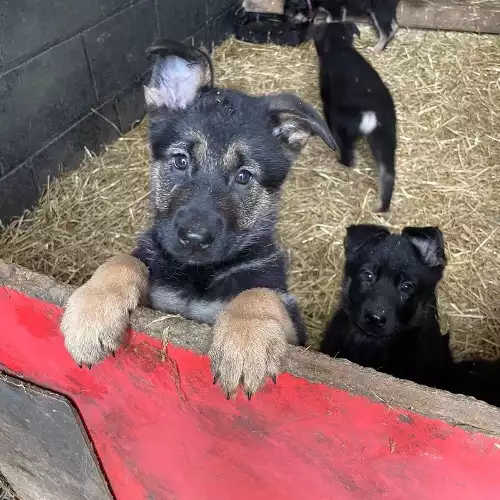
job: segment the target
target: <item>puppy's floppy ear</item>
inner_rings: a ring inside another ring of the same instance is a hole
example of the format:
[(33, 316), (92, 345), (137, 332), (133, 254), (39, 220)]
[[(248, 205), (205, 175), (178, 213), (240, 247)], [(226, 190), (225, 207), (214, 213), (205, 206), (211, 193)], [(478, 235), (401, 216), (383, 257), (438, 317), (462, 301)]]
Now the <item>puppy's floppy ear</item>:
[(382, 240), (390, 234), (389, 230), (383, 226), (368, 224), (360, 224), (358, 225), (352, 225), (347, 228), (346, 235), (344, 239), (344, 246), (347, 257), (355, 253), (370, 241), (377, 240)]
[(210, 57), (202, 50), (184, 45), (168, 39), (161, 39), (148, 49), (147, 54), (157, 56), (149, 82), (145, 89), (145, 99), (147, 107), (150, 112), (163, 107), (172, 110), (185, 108), (194, 100), (199, 89), (203, 86), (213, 86), (213, 69)]
[(305, 102), (295, 95), (288, 93), (282, 93), (278, 94), (273, 94), (263, 97), (265, 103), (267, 107), (273, 126), (273, 135), (277, 136), (282, 142), (289, 154), (296, 155), (305, 146), (310, 136), (319, 136), (333, 150), (337, 150), (337, 145), (332, 135), (326, 122), (316, 110), (309, 104)]
[(405, 227), (402, 232), (402, 236), (406, 237), (418, 251), (424, 262), (430, 267), (445, 267), (447, 262), (444, 249), (444, 239), (441, 230), (437, 227)]

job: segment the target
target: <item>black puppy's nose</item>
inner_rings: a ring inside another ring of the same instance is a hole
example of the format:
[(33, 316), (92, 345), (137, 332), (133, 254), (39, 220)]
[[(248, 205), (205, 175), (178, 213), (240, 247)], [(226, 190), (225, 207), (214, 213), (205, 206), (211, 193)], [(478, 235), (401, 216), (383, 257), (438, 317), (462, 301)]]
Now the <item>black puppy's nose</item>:
[(374, 313), (370, 311), (366, 311), (368, 312), (365, 312), (365, 319), (368, 324), (372, 326), (378, 327), (382, 327), (386, 324), (387, 320), (386, 316), (381, 313)]
[(180, 227), (177, 234), (179, 242), (186, 247), (190, 247), (193, 249), (197, 249), (201, 248), (204, 249), (210, 246), (213, 242), (215, 238), (213, 234), (208, 229), (204, 228), (197, 228), (196, 230), (192, 230), (188, 228)]

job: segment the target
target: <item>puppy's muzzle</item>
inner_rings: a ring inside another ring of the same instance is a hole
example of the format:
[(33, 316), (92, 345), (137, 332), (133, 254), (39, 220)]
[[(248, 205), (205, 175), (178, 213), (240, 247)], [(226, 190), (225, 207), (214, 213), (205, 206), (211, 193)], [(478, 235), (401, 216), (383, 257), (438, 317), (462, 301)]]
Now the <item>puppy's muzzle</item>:
[(379, 304), (375, 304), (366, 304), (361, 312), (360, 325), (362, 329), (367, 335), (374, 336), (385, 336), (390, 334), (393, 325), (387, 306)]
[(387, 323), (387, 319), (384, 313), (380, 312), (375, 312), (368, 310), (366, 312), (365, 310), (364, 318), (366, 322), (369, 326), (378, 328), (382, 327)]
[(178, 229), (177, 235), (178, 239), (182, 246), (195, 250), (200, 249), (205, 249), (209, 247), (213, 242), (215, 238), (214, 234), (209, 229), (201, 227), (196, 229), (194, 229), (187, 227), (182, 227)]
[(180, 209), (176, 215), (174, 224), (177, 232), (177, 238), (181, 246), (194, 252), (207, 249), (214, 244), (218, 237), (223, 226), (221, 218), (215, 215), (202, 214), (200, 211), (191, 209)]

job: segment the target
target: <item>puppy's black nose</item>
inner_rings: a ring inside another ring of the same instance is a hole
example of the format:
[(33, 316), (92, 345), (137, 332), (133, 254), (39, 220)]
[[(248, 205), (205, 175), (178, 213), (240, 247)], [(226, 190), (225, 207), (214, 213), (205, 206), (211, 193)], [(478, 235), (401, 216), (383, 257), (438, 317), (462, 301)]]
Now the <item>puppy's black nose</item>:
[(179, 242), (185, 247), (189, 247), (194, 250), (199, 249), (204, 249), (209, 247), (213, 242), (215, 238), (213, 234), (208, 229), (204, 228), (198, 228), (195, 230), (191, 230), (188, 228), (180, 227), (177, 234)]
[(368, 311), (366, 312), (365, 313), (365, 319), (367, 323), (368, 324), (372, 326), (379, 327), (381, 327), (385, 325), (387, 321), (387, 319), (385, 315)]

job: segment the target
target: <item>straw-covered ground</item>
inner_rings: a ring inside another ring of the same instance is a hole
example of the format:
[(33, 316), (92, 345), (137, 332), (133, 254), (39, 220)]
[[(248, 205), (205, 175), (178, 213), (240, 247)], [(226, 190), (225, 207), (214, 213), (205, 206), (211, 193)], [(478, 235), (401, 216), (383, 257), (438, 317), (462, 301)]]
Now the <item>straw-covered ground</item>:
[[(399, 230), (406, 225), (439, 225), (445, 233), (449, 262), (440, 294), (440, 312), (445, 330), (450, 329), (456, 355), (478, 354), (489, 357), (500, 354), (500, 37), (412, 30), (401, 30), (386, 52), (376, 56), (371, 49), (375, 40), (368, 28), (363, 28), (359, 48), (384, 78), (394, 95), (399, 119), (399, 143), (397, 159), (397, 184), (391, 212), (388, 216), (376, 216), (371, 211), (377, 199), (377, 174), (372, 169), (372, 161), (365, 145), (360, 145), (356, 170), (348, 170), (336, 163), (336, 156), (317, 139), (312, 140), (295, 166), (286, 186), (281, 213), (280, 231), (284, 244), (291, 254), (290, 284), (300, 302), (314, 345), (318, 341), (328, 315), (336, 303), (343, 262), (342, 241), (346, 224), (362, 222), (382, 223)], [(148, 153), (144, 125), (142, 125), (98, 157), (89, 159), (85, 166), (53, 183), (35, 210), (7, 228), (0, 237), (0, 257), (56, 277), (65, 282), (80, 284), (111, 254), (132, 250), (136, 233), (148, 223)], [(216, 49), (214, 56), (218, 83), (256, 93), (275, 91), (292, 91), (319, 106), (315, 52), (310, 45), (292, 49), (274, 46), (257, 46), (229, 40)]]

